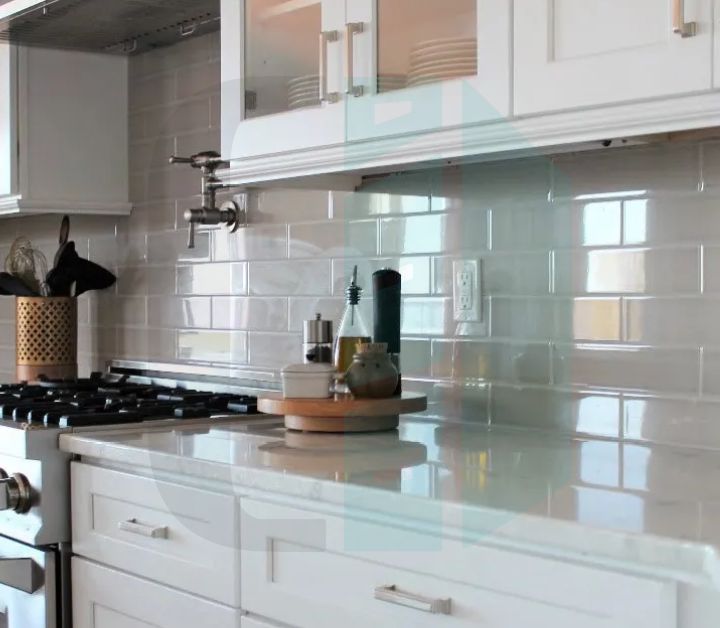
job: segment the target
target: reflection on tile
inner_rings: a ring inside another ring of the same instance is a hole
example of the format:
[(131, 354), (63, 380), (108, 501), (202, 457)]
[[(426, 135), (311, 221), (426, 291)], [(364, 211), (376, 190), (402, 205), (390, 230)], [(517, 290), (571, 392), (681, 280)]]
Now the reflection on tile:
[(518, 386), (510, 386), (493, 383), (491, 397), (491, 417), (493, 424), (504, 425), (511, 425), (612, 438), (618, 438), (620, 429), (620, 399), (618, 395), (567, 391), (545, 388)]
[(326, 191), (295, 189), (263, 189), (258, 192), (257, 205), (252, 223), (286, 223), (298, 220), (322, 220), (330, 218), (328, 206), (331, 193)]
[(489, 420), (488, 409), (490, 388), (487, 384), (479, 382), (444, 382), (436, 383), (428, 392), (428, 415), (460, 420), (480, 424), (487, 424)]
[(554, 336), (558, 339), (566, 339), (592, 341), (621, 341), (621, 310), (620, 299), (604, 298), (579, 298), (575, 299), (562, 299), (555, 302), (555, 331)]
[(198, 264), (190, 266), (178, 266), (177, 271), (177, 293), (181, 295), (236, 295), (246, 293), (247, 285), (246, 280), (247, 268), (245, 263), (220, 263), (218, 264)]
[(302, 362), (302, 338), (300, 334), (281, 334), (255, 333), (250, 335), (248, 348), (249, 356), (249, 363), (253, 365), (279, 368), (287, 364)]
[(260, 226), (252, 225), (233, 234), (226, 229), (212, 231), (212, 260), (217, 261), (230, 261), (268, 259), (281, 259), (287, 257), (287, 230), (284, 225)]
[[(549, 288), (550, 259), (548, 253), (531, 253), (493, 254), (483, 258), (482, 267), (485, 293), (491, 295), (537, 295), (548, 294)], [(441, 272), (452, 275), (451, 265)], [(443, 285), (448, 285), (446, 279)], [(452, 290), (452, 282), (449, 289)]]
[(451, 378), (453, 365), (454, 341), (446, 340), (432, 340), (431, 353), (431, 376), (437, 378)]
[(154, 327), (199, 328), (209, 328), (211, 324), (211, 299), (207, 297), (185, 298), (153, 297), (148, 299), (148, 324)]
[(587, 251), (556, 251), (554, 287), (557, 294), (612, 293), (683, 294), (699, 292), (700, 285), (699, 262), (699, 252), (696, 247), (673, 249), (606, 249)]
[(287, 299), (283, 298), (237, 297), (212, 297), (212, 328), (217, 329), (230, 329), (268, 331), (286, 331), (288, 326), (287, 305)]
[(179, 330), (177, 334), (177, 359), (181, 359), (227, 363), (242, 364), (247, 362), (247, 336), (245, 332), (222, 331), (201, 331)]
[(401, 257), (399, 258), (390, 258), (350, 260), (338, 259), (333, 260), (333, 294), (343, 295), (352, 275), (354, 265), (358, 265), (358, 284), (364, 288), (366, 296), (372, 293), (372, 274), (377, 270), (388, 268), (394, 269), (401, 273), (402, 281), (402, 294), (407, 295), (419, 294), (426, 295), (430, 290), (430, 257)]
[(679, 198), (675, 197), (629, 200), (624, 202), (624, 244), (671, 244), (683, 242), (694, 243), (705, 240), (717, 240), (720, 236), (720, 215), (717, 210), (718, 198), (707, 195), (689, 195)]
[(717, 419), (720, 414), (720, 403), (700, 400), (696, 398), (682, 399), (669, 399), (649, 397), (624, 397), (624, 437), (628, 439), (680, 445), (691, 447), (720, 447), (720, 423)]
[(403, 214), (412, 214), (428, 212), (430, 207), (429, 193), (420, 189), (412, 190), (409, 181), (407, 193), (395, 192), (396, 193), (363, 190), (362, 188), (357, 192), (332, 192), (331, 206), (332, 210), (332, 217), (336, 219), (361, 219), (366, 217)]
[(580, 344), (576, 345), (556, 345), (554, 353), (554, 376), (556, 385), (586, 385), (617, 389), (631, 389), (664, 392), (697, 393), (699, 386), (699, 351), (690, 349), (664, 349), (626, 345), (603, 345)]
[(531, 344), (527, 343), (490, 341), (486, 342), (459, 341), (454, 344), (453, 371), (454, 378), (476, 378), (484, 380), (498, 380), (508, 382), (520, 382), (546, 384), (550, 382), (550, 355), (549, 346), (543, 343)]
[(407, 339), (403, 339), (401, 343), (401, 371), (403, 376), (414, 377), (426, 377), (430, 375), (431, 353), (431, 344), (429, 340)]
[(551, 297), (540, 297), (531, 299), (519, 297), (499, 297), (490, 298), (491, 336), (496, 337), (524, 339), (546, 339), (553, 337), (554, 325), (554, 318), (556, 303)]
[(309, 223), (290, 225), (289, 236), (289, 254), (290, 258), (315, 257), (346, 257), (373, 256), (377, 254), (378, 226), (376, 220), (351, 222), (345, 221), (339, 221), (320, 223)]
[(326, 295), (330, 293), (331, 285), (331, 264), (329, 260), (322, 260), (314, 261), (310, 260), (301, 262), (251, 262), (249, 266), (249, 290), (251, 295), (281, 295)]
[(450, 330), (452, 325), (452, 305), (451, 300), (442, 298), (431, 298), (407, 297), (402, 300), (402, 334), (442, 335)]
[(659, 147), (598, 151), (564, 155), (554, 158), (554, 198), (593, 198), (646, 195), (650, 191), (657, 193), (663, 191), (678, 191), (695, 192), (699, 187), (699, 151), (697, 145), (667, 145)]
[(707, 346), (720, 345), (720, 299), (706, 297), (702, 298), (688, 297), (690, 298), (625, 298), (626, 318), (626, 341), (655, 345), (676, 345)]

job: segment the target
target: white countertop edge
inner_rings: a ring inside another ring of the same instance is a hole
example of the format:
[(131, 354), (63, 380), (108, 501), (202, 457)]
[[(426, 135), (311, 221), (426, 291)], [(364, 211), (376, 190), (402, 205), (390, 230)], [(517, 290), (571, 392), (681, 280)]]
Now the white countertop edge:
[(337, 482), (266, 469), (236, 466), (209, 461), (183, 459), (176, 455), (149, 451), (95, 440), (91, 434), (60, 436), (60, 450), (84, 457), (88, 462), (106, 466), (110, 463), (148, 469), (164, 474), (186, 476), (190, 481), (203, 480), (231, 486), (235, 494), (261, 498), (271, 494), (274, 501), (310, 500), (320, 509), (339, 514), (371, 519), (376, 522), (404, 526), (428, 534), (438, 534), (511, 550), (569, 560), (657, 577), (669, 578), (690, 584), (720, 589), (720, 556), (713, 545), (618, 530), (596, 528), (569, 521), (472, 505), (397, 494), (392, 491)]

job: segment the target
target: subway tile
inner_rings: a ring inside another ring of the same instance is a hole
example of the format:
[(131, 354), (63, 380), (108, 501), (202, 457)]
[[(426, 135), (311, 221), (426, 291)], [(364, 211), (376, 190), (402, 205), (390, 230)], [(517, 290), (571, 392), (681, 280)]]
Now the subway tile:
[[(289, 330), (293, 332), (302, 332), (303, 328), (303, 321), (315, 318), (318, 312), (322, 315), (323, 320), (329, 320), (333, 322), (333, 333), (336, 334), (339, 328), (339, 324), (345, 307), (345, 300), (340, 298), (332, 297), (291, 297), (288, 302), (289, 314)], [(372, 334), (372, 328), (367, 331)]]
[(452, 331), (453, 321), (452, 303), (450, 299), (433, 297), (424, 298), (418, 297), (404, 297), (402, 301), (402, 322), (401, 329), (403, 334), (434, 335), (443, 335)]
[(145, 173), (149, 170), (154, 170), (168, 167), (168, 161), (170, 156), (176, 153), (176, 142), (174, 137), (161, 138), (136, 142), (132, 142), (129, 147), (129, 154), (130, 172), (134, 174), (141, 174)]
[(343, 221), (316, 223), (293, 224), (289, 228), (289, 257), (294, 258), (321, 257), (344, 257), (373, 256), (377, 254), (378, 244), (378, 225), (376, 220), (351, 222)]
[(626, 345), (607, 345), (577, 344), (575, 345), (556, 345), (553, 356), (554, 381), (556, 385), (570, 385), (591, 386), (622, 390), (643, 390), (670, 393), (699, 393), (699, 351), (690, 349), (667, 349)]
[(279, 368), (288, 364), (302, 362), (302, 338), (300, 334), (276, 334), (251, 332), (248, 336), (249, 363), (255, 366), (263, 366)]
[(454, 344), (454, 340), (447, 340), (433, 339), (431, 342), (431, 376), (435, 378), (451, 378), (453, 365)]
[(467, 250), (477, 251), (486, 249), (488, 238), (488, 220), (486, 211), (479, 209), (452, 213), (381, 219), (380, 224), (381, 254), (386, 255), (440, 253)]
[(528, 339), (548, 339), (553, 337), (556, 302), (548, 297), (535, 297), (531, 298), (515, 297), (491, 297), (490, 302), (491, 336), (496, 337)]
[(89, 259), (94, 262), (111, 270), (116, 267), (132, 266), (144, 263), (147, 257), (146, 239), (145, 235), (129, 235), (125, 233), (121, 233), (116, 236), (92, 238), (89, 243)]
[(255, 193), (257, 197), (253, 201), (257, 206), (252, 208), (251, 222), (260, 224), (269, 223), (283, 223), (295, 222), (299, 220), (324, 220), (331, 217), (329, 209), (330, 193), (326, 191), (299, 189), (274, 189), (263, 189)]
[(181, 230), (176, 232), (170, 232), (151, 234), (147, 236), (147, 259), (149, 264), (169, 264), (187, 262), (201, 262), (210, 260), (210, 233), (204, 232), (198, 232), (195, 236), (195, 248), (189, 249), (187, 243), (187, 234)]
[(176, 356), (175, 347), (175, 329), (162, 329), (146, 327), (140, 328), (131, 328), (119, 327), (116, 331), (117, 335), (118, 357), (123, 357), (133, 359), (174, 360)]
[(471, 378), (489, 381), (499, 380), (509, 382), (518, 382), (544, 384), (550, 383), (550, 352), (549, 345), (545, 343), (504, 342), (496, 341), (478, 342), (470, 341), (459, 341), (454, 344), (453, 367), (453, 377), (462, 379)]
[(196, 154), (204, 151), (213, 150), (220, 153), (220, 148), (221, 140), (219, 131), (216, 129), (200, 129), (202, 130), (179, 134), (174, 137), (176, 144), (175, 153), (182, 156)]
[(480, 425), (487, 425), (489, 421), (489, 405), (490, 385), (480, 382), (436, 382), (427, 393), (428, 399), (428, 415), (446, 419), (457, 420)]
[(411, 214), (424, 213), (430, 211), (430, 178), (425, 172), (387, 176), (368, 180), (355, 192), (332, 192), (332, 218), (358, 219), (367, 217), (400, 214)]
[(704, 142), (701, 148), (702, 152), (703, 166), (703, 182), (706, 190), (714, 192), (720, 187), (720, 142)]
[(210, 264), (199, 264), (177, 267), (177, 294), (182, 295), (239, 295), (247, 293), (247, 263), (214, 263)]
[(112, 327), (93, 327), (85, 325), (78, 325), (78, 355), (99, 355), (115, 357), (117, 350), (117, 335), (116, 328)]
[(551, 162), (547, 157), (515, 160), (481, 164), (471, 164), (436, 170), (431, 175), (431, 201), (432, 211), (442, 211), (458, 209), (472, 210), (490, 208), (495, 208), (508, 202), (515, 204), (535, 204), (545, 202), (549, 197)]
[(623, 203), (624, 209), (624, 243), (630, 245), (667, 245), (686, 242), (693, 243), (704, 241), (717, 241), (720, 237), (720, 214), (717, 210), (718, 206), (718, 196), (703, 194), (693, 194), (679, 197), (671, 196), (646, 199), (627, 200)]
[(341, 259), (333, 259), (333, 294), (343, 295), (350, 282), (354, 266), (358, 265), (358, 284), (364, 288), (366, 296), (372, 294), (372, 275), (375, 271), (383, 269), (393, 269), (400, 272), (402, 281), (402, 294), (407, 295), (427, 295), (430, 291), (430, 258), (425, 256), (409, 257), (349, 260)]
[(212, 327), (216, 329), (231, 329), (265, 331), (285, 331), (288, 327), (288, 310), (287, 299), (282, 297), (274, 298), (248, 297), (212, 297)]
[(621, 300), (617, 298), (584, 298), (560, 299), (555, 301), (554, 306), (555, 326), (553, 335), (556, 339), (563, 340), (590, 341), (622, 341), (621, 315)]
[(16, 308), (15, 307), (15, 300), (11, 298), (0, 298), (0, 321), (5, 322), (14, 321)]
[(143, 326), (147, 324), (146, 305), (145, 297), (127, 296), (119, 296), (107, 291), (103, 291), (88, 294), (89, 322), (95, 326)]
[(720, 299), (707, 297), (674, 298), (646, 298), (625, 298), (626, 341), (652, 345), (667, 345), (716, 346), (720, 345)]
[(556, 294), (600, 294), (605, 293), (646, 294), (698, 294), (700, 287), (699, 252), (697, 247), (672, 249), (605, 249), (586, 251), (554, 251), (554, 289)]
[(153, 327), (191, 328), (211, 328), (211, 297), (184, 298), (180, 297), (153, 297), (148, 299), (148, 324)]
[(715, 294), (720, 293), (720, 246), (703, 246), (703, 269), (702, 273), (703, 281), (703, 292), (707, 294)]
[(702, 391), (703, 395), (720, 395), (720, 349), (704, 349), (702, 358), (703, 368), (702, 372), (703, 376), (702, 387)]
[(164, 106), (169, 102), (174, 102), (176, 93), (176, 74), (173, 70), (165, 74), (157, 74), (151, 78), (133, 80), (129, 81), (129, 107), (131, 112), (135, 112), (150, 107)]
[(210, 99), (204, 96), (196, 100), (176, 103), (171, 105), (165, 105), (159, 108), (149, 109), (144, 112), (144, 137), (148, 139), (173, 135), (210, 128), (211, 119), (210, 108)]
[(133, 266), (131, 267), (122, 267), (118, 270), (117, 291), (118, 295), (171, 295), (175, 293), (176, 287), (176, 271), (174, 266), (161, 267)]
[[(485, 294), (495, 296), (507, 296), (514, 295), (523, 296), (548, 294), (550, 283), (550, 258), (548, 253), (538, 252), (536, 253), (491, 254), (481, 258), (484, 289)], [(436, 267), (436, 276), (442, 276), (441, 285), (444, 291), (452, 292), (452, 264), (442, 263), (441, 268)]]
[(553, 161), (553, 195), (555, 199), (564, 198), (590, 200), (608, 197), (614, 198), (655, 195), (665, 192), (696, 192), (699, 185), (699, 151), (696, 145), (661, 145), (647, 148), (634, 148), (574, 153), (557, 157)]
[(172, 201), (158, 201), (154, 202), (146, 202), (134, 204), (132, 212), (128, 218), (127, 227), (128, 233), (135, 237), (139, 237), (147, 232), (162, 231), (175, 229), (176, 223), (176, 218), (175, 203)]
[(493, 382), (491, 394), (491, 416), (493, 424), (510, 425), (588, 435), (597, 437), (618, 438), (620, 434), (621, 418), (621, 407), (620, 396), (616, 394), (600, 394), (588, 392), (578, 392), (518, 385), (510, 386)]
[[(179, 100), (190, 99), (203, 96), (204, 94), (217, 88), (220, 83), (220, 62), (211, 62), (180, 67), (177, 71), (177, 77), (175, 97)], [(167, 98), (165, 102), (171, 99)]]
[(230, 331), (184, 330), (177, 330), (177, 344), (176, 359), (187, 360), (239, 364), (247, 363), (247, 336), (246, 332)]
[(426, 377), (430, 376), (431, 368), (431, 344), (429, 340), (421, 339), (413, 339), (407, 338), (401, 340), (401, 372), (403, 376), (412, 377)]
[(309, 260), (301, 263), (293, 262), (249, 262), (249, 289), (251, 295), (266, 296), (286, 296), (301, 295), (314, 296), (329, 295), (331, 287), (331, 262), (327, 260)]
[(694, 397), (675, 399), (649, 395), (647, 396), (625, 396), (623, 402), (624, 439), (636, 441), (646, 441), (692, 448), (720, 448), (720, 421), (717, 420), (720, 412), (720, 402), (705, 400)]
[(226, 229), (212, 231), (212, 257), (214, 261), (264, 260), (269, 259), (281, 259), (287, 257), (287, 230), (285, 226), (266, 225), (262, 226), (250, 226), (235, 233), (231, 233)]

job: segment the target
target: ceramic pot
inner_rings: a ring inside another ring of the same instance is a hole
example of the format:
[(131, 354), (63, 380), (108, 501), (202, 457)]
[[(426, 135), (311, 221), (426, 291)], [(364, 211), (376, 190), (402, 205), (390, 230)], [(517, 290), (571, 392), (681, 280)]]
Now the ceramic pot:
[(387, 398), (393, 396), (398, 384), (399, 374), (393, 363), (384, 343), (364, 344), (359, 346), (359, 351), (354, 355), (352, 363), (346, 374), (346, 382), (352, 394), (359, 398)]

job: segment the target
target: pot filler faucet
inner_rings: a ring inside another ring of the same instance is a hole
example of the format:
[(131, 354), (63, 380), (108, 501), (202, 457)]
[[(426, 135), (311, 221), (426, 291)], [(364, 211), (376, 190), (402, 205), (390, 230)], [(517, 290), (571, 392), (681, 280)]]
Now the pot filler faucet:
[(214, 151), (204, 151), (189, 157), (170, 156), (170, 164), (187, 164), (202, 171), (202, 207), (197, 209), (187, 209), (184, 213), (184, 219), (189, 223), (188, 240), (188, 249), (195, 249), (195, 237), (196, 225), (214, 225), (223, 224), (234, 233), (240, 228), (247, 226), (247, 195), (239, 195), (240, 204), (234, 200), (226, 201), (219, 209), (216, 205), (216, 193), (218, 189), (233, 187), (222, 183), (216, 176), (216, 169), (229, 167), (229, 162), (222, 160), (219, 154)]

